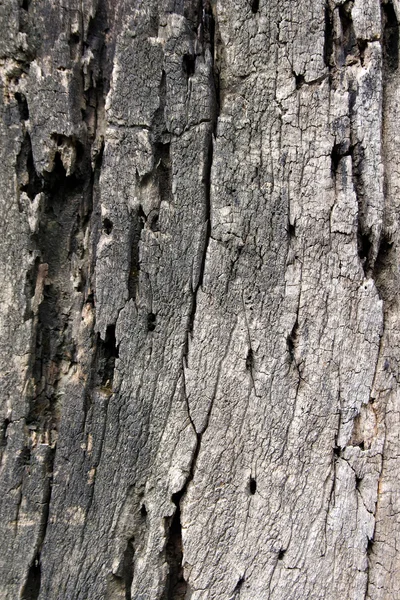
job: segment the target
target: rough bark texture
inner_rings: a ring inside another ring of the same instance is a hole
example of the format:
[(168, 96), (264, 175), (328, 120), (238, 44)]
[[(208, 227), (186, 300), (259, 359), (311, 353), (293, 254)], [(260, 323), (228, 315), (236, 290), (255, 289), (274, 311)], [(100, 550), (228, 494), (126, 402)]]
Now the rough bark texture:
[(400, 599), (400, 395), (399, 243), (400, 173), (398, 138), (400, 125), (399, 0), (45, 0), (7, 0), (0, 3), (1, 58), (0, 189), (2, 232), (0, 242), (1, 478), (0, 597), (5, 600), (313, 600)]

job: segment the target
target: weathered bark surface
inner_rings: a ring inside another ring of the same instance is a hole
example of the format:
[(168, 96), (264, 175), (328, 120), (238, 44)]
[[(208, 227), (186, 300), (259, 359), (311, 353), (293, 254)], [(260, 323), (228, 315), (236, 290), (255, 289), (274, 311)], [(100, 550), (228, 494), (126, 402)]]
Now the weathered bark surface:
[(0, 241), (1, 480), (0, 597), (5, 600), (182, 600), (400, 599), (400, 396), (399, 243), (400, 189), (399, 129), (400, 125), (399, 0), (203, 0), (7, 0), (0, 4), (1, 109), (0, 146), (2, 233)]

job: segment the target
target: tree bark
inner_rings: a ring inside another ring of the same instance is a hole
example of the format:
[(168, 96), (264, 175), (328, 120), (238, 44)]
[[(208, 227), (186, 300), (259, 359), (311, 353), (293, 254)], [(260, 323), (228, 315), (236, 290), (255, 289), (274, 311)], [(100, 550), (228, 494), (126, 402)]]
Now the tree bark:
[(400, 457), (400, 367), (399, 264), (400, 166), (398, 139), (400, 123), (399, 0), (76, 0), (7, 0), (0, 4), (0, 148), (2, 231), (0, 242), (1, 480), (0, 598), (6, 600), (318, 600), (379, 600), (400, 598)]

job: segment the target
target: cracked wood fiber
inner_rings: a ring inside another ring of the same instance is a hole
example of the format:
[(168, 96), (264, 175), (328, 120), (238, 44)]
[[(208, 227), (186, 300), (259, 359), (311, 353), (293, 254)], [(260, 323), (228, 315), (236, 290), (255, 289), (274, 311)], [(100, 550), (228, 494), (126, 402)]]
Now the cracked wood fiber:
[(400, 395), (399, 244), (400, 192), (399, 132), (400, 128), (399, 0), (6, 0), (0, 3), (0, 200), (1, 206), (0, 267), (0, 600), (400, 600)]

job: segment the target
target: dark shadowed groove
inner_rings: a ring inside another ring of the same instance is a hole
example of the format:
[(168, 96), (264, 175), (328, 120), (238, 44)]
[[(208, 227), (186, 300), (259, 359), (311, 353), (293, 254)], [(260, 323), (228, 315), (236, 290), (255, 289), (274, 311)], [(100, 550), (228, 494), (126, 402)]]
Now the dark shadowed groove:
[[(164, 201), (169, 202), (172, 195), (172, 176), (171, 153), (170, 142), (157, 142), (154, 146), (154, 160), (156, 167), (156, 176), (159, 192), (160, 202)], [(153, 231), (154, 223), (150, 222), (149, 224)]]
[(245, 577), (243, 576), (239, 578), (233, 591), (233, 597), (235, 598), (239, 597), (241, 589), (242, 589), (245, 582)]
[(259, 7), (260, 1), (258, 0), (251, 0), (250, 5), (252, 13), (255, 14), (259, 11)]
[(22, 587), (20, 596), (21, 600), (38, 600), (41, 587), (41, 551), (46, 535), (49, 518), (49, 513), (52, 489), (55, 454), (54, 448), (49, 451), (47, 466), (47, 470), (45, 482), (46, 487), (42, 505), (42, 512), (38, 537), (35, 541), (36, 552), (35, 556), (30, 565), (27, 574), (26, 579)]
[(394, 7), (392, 1), (382, 5), (383, 21), (383, 41), (382, 45), (384, 73), (392, 73), (398, 69), (399, 61), (399, 25)]
[[(36, 195), (42, 191), (43, 187), (43, 181), (36, 171), (34, 166), (31, 139), (29, 134), (26, 130), (17, 159), (17, 177), (19, 185), (19, 190), (26, 193), (29, 199), (33, 201)], [(20, 106), (20, 112), (22, 113), (26, 109)]]
[(357, 39), (355, 34), (351, 11), (352, 7), (352, 2), (348, 0), (339, 6), (338, 9), (342, 32), (342, 37), (340, 46), (339, 65), (343, 66), (347, 57), (349, 56), (353, 56), (357, 57), (359, 52), (358, 49)]
[(166, 546), (166, 558), (169, 570), (166, 592), (164, 596), (165, 600), (184, 600), (187, 592), (187, 584), (184, 578), (182, 561), (183, 557), (182, 530), (181, 522), (180, 501), (186, 489), (185, 487), (183, 490), (172, 496), (172, 500), (176, 506), (176, 509), (169, 527), (168, 538)]
[(37, 600), (39, 596), (41, 584), (41, 573), (40, 556), (36, 555), (32, 563), (29, 568), (27, 578), (22, 589), (20, 598), (23, 600)]
[(324, 49), (323, 49), (325, 65), (330, 69), (332, 65), (333, 51), (333, 17), (331, 9), (329, 4), (329, 0), (327, 0), (325, 5), (324, 14)]
[(140, 245), (141, 233), (144, 227), (146, 221), (146, 217), (140, 204), (133, 216), (131, 228), (131, 238), (130, 242), (131, 246), (130, 265), (128, 280), (128, 298), (136, 300), (137, 291), (138, 289), (140, 265)]
[(364, 186), (363, 179), (361, 174), (363, 166), (364, 156), (364, 152), (360, 144), (351, 147), (352, 165), (352, 173), (353, 185), (357, 200), (358, 206), (357, 244), (359, 258), (366, 277), (370, 275), (371, 269), (371, 254), (373, 250), (373, 238), (371, 230), (365, 225), (364, 202)]
[(134, 538), (132, 538), (127, 541), (127, 545), (124, 552), (123, 563), (123, 571), (122, 578), (124, 582), (125, 590), (125, 600), (132, 600), (131, 588), (133, 580), (134, 574), (134, 556), (135, 552), (134, 545)]
[(291, 332), (287, 338), (287, 347), (289, 355), (290, 362), (293, 363), (295, 362), (295, 349), (297, 342), (299, 325), (298, 323), (298, 319), (296, 318), (295, 324), (294, 324)]

